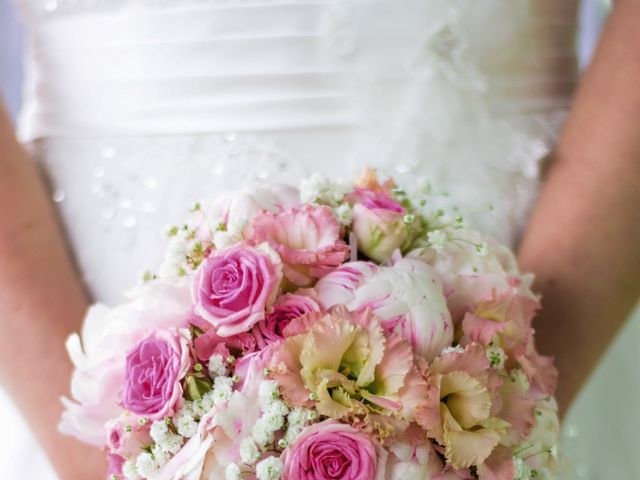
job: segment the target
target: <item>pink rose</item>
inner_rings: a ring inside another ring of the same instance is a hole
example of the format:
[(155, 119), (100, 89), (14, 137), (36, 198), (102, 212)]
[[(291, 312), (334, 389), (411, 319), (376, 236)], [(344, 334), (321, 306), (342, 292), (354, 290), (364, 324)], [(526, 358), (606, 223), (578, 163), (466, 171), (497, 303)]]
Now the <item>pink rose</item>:
[(264, 248), (257, 248), (246, 245), (237, 245), (215, 252), (206, 259), (197, 271), (193, 284), (194, 312), (215, 327), (218, 335), (226, 337), (246, 332), (255, 324), (264, 319), (266, 308), (271, 306), (277, 293), (281, 278), (281, 266), (278, 256), (265, 245)]
[(174, 413), (174, 408), (181, 398), (183, 392), (180, 382), (190, 366), (190, 356), (188, 334), (187, 330), (170, 329), (154, 331), (144, 339), (127, 354), (125, 380), (121, 398), (122, 405), (134, 414), (153, 420), (163, 418)]
[(282, 457), (284, 465), (282, 480), (327, 480), (332, 479), (355, 480), (373, 480), (376, 476), (378, 457), (374, 444), (363, 434), (350, 426), (329, 420), (314, 425), (305, 429), (297, 440), (285, 450)]
[(343, 263), (349, 255), (349, 247), (343, 240), (340, 226), (330, 208), (325, 206), (306, 205), (301, 208), (293, 208), (279, 213), (263, 212), (254, 217), (249, 232), (249, 239), (256, 243), (267, 242), (280, 254), (284, 264), (284, 274), (287, 280), (294, 285), (301, 286), (310, 286), (314, 280), (321, 277), (331, 269)]
[(360, 251), (375, 261), (382, 262), (390, 258), (394, 251), (400, 248), (406, 241), (408, 237), (408, 230), (405, 220), (406, 210), (394, 199), (385, 193), (359, 189), (353, 195), (358, 199), (353, 208), (353, 219), (352, 228)]
[(116, 455), (127, 458), (131, 457), (142, 451), (143, 448), (153, 442), (148, 431), (148, 425), (142, 426), (139, 423), (137, 418), (132, 415), (124, 414), (119, 417), (108, 422), (105, 426), (107, 432), (106, 445), (110, 453)]
[(289, 293), (278, 298), (271, 313), (267, 315), (266, 319), (258, 323), (255, 328), (257, 334), (259, 334), (265, 343), (269, 344), (284, 338), (284, 331), (291, 321), (304, 315), (310, 312), (320, 312), (321, 310), (317, 302), (313, 299), (307, 296)]
[(181, 326), (192, 308), (189, 286), (185, 278), (175, 280), (158, 280), (148, 283), (132, 292), (128, 302), (114, 308), (109, 308), (100, 304), (91, 307), (85, 318), (81, 334), (73, 334), (67, 342), (67, 347), (75, 368), (72, 379), (72, 400), (63, 398), (65, 410), (60, 426), (60, 431), (98, 447), (104, 447), (107, 436), (105, 423), (125, 412), (120, 405), (121, 390), (125, 376), (126, 354), (138, 344), (153, 329)]

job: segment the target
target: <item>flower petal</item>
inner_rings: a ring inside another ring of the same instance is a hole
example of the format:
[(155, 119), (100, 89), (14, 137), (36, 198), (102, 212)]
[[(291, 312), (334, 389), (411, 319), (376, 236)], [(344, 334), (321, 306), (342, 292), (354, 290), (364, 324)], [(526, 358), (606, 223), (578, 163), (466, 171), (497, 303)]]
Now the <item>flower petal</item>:
[(472, 375), (477, 375), (487, 371), (490, 366), (489, 361), (482, 346), (478, 344), (471, 344), (466, 347), (464, 351), (451, 351), (435, 359), (430, 366), (430, 370), (437, 373), (445, 373), (458, 370), (464, 371)]
[(503, 446), (497, 446), (492, 453), (483, 464), (479, 465), (477, 470), (480, 480), (512, 480), (515, 476), (515, 470), (513, 462), (513, 454), (512, 450)]
[(509, 442), (513, 444), (524, 439), (529, 434), (536, 423), (534, 414), (536, 404), (535, 400), (527, 396), (518, 386), (515, 382), (509, 381), (505, 381), (499, 390), (501, 401), (501, 407), (497, 416), (511, 425), (508, 435)]
[(397, 335), (391, 335), (387, 341), (382, 361), (377, 365), (375, 373), (376, 382), (373, 390), (375, 394), (383, 395), (394, 394), (398, 392), (405, 382), (405, 378), (408, 373), (413, 367), (413, 355), (409, 344), (401, 337)]
[(292, 405), (297, 406), (310, 405), (309, 394), (300, 375), (301, 364), (299, 360), (304, 341), (304, 336), (300, 335), (287, 338), (281, 345), (280, 348), (274, 348), (274, 353), (270, 363), (271, 375), (278, 383), (281, 392), (284, 398)]
[(507, 323), (495, 321), (493, 320), (467, 313), (463, 319), (462, 326), (464, 334), (469, 337), (472, 341), (484, 344), (490, 343), (495, 334), (502, 331), (507, 325)]
[(489, 418), (492, 403), (490, 393), (477, 379), (462, 371), (454, 371), (443, 376), (441, 381), (440, 398), (447, 398), (446, 403), (448, 409), (461, 427), (467, 429), (471, 428), (480, 422)]
[(501, 436), (496, 432), (492, 430), (482, 428), (472, 431), (462, 430), (445, 407), (440, 410), (444, 420), (444, 437), (446, 449), (445, 454), (446, 460), (455, 468), (467, 468), (473, 465), (478, 465), (484, 462), (498, 444)]

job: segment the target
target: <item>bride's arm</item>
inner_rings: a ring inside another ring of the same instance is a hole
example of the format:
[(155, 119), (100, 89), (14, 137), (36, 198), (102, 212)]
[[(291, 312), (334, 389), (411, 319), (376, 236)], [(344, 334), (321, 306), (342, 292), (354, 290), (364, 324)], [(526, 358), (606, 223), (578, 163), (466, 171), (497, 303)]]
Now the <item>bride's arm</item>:
[(561, 377), (558, 390), (558, 398), (562, 411), (568, 407), (638, 300), (640, 292), (640, 4), (637, 0), (618, 1), (606, 27), (593, 63), (583, 78), (565, 127), (554, 154), (554, 163), (542, 191), (519, 253), (523, 268), (537, 273), (537, 290), (543, 294), (543, 310), (537, 322), (537, 341), (541, 351), (555, 355)]
[(69, 333), (78, 329), (87, 304), (87, 298), (74, 270), (53, 211), (36, 169), (15, 140), (12, 127), (0, 104), (0, 239), (0, 380), (16, 402), (44, 447), (61, 478), (65, 480), (106, 478), (106, 469), (102, 464), (100, 451), (83, 446), (74, 440), (56, 433), (62, 409), (59, 398), (68, 394), (71, 366), (64, 350), (64, 342)]

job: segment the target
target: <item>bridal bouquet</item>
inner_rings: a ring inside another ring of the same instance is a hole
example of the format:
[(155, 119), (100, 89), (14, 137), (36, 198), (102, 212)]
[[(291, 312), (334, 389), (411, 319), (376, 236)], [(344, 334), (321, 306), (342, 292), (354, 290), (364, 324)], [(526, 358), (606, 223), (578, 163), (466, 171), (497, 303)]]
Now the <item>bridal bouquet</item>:
[(556, 467), (558, 420), (553, 396), (557, 375), (551, 360), (536, 353), (531, 321), (540, 304), (530, 288), (532, 277), (520, 274), (511, 250), (463, 226), (463, 220), (431, 209), (428, 194), (407, 194), (390, 180), (380, 183), (372, 171), (353, 183), (332, 182), (317, 175), (303, 182), (300, 191), (286, 186), (258, 187), (195, 206), (185, 224), (171, 229), (167, 255), (158, 272), (128, 294), (128, 302), (111, 309), (98, 304), (90, 309), (81, 334), (70, 337), (67, 348), (76, 367), (72, 383), (73, 401), (67, 399), (61, 430), (104, 449), (109, 456), (110, 479), (199, 480), (227, 479), (290, 480), (480, 479), (549, 478)]

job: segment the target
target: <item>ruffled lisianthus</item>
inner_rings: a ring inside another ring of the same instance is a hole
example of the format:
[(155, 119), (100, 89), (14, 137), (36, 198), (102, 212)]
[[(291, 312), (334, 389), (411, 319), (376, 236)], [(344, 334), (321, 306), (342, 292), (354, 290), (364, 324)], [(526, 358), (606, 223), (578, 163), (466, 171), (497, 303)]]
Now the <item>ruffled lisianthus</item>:
[(192, 291), (195, 313), (211, 324), (219, 336), (231, 336), (247, 331), (254, 325), (265, 318), (266, 309), (272, 305), (276, 297), (282, 276), (280, 258), (266, 243), (255, 247), (245, 244), (239, 244), (213, 253), (202, 263), (195, 276)]
[(456, 338), (462, 342), (475, 342), (491, 349), (500, 349), (504, 352), (507, 372), (517, 367), (524, 371), (535, 390), (541, 395), (552, 395), (555, 390), (558, 372), (553, 365), (552, 358), (540, 355), (535, 348), (534, 335), (532, 321), (541, 304), (530, 288), (531, 278), (514, 276), (506, 273), (480, 273), (473, 275), (459, 276), (455, 281), (456, 289), (447, 299), (453, 311), (457, 312)]
[(430, 364), (426, 373), (431, 390), (429, 398), (432, 402), (430, 408), (422, 411), (418, 421), (427, 431), (428, 435), (444, 447), (444, 453), (447, 463), (455, 469), (464, 469), (474, 466), (480, 466), (486, 461), (498, 445), (510, 426), (508, 422), (497, 417), (494, 399), (499, 396), (499, 389), (502, 382), (495, 371), (490, 370), (490, 365), (484, 350), (481, 345), (473, 344), (463, 349), (453, 349), (437, 358)]
[(183, 389), (180, 382), (186, 373), (191, 363), (189, 346), (190, 342), (190, 336), (187, 329), (154, 330), (128, 353), (126, 359), (126, 370), (121, 399), (122, 404), (125, 408), (138, 416), (152, 420), (159, 419), (172, 414), (177, 404), (182, 398)]
[(510, 354), (512, 358), (509, 363), (513, 369), (521, 370), (525, 373), (533, 395), (536, 397), (544, 397), (554, 395), (558, 379), (558, 370), (553, 364), (553, 358), (541, 355), (536, 351), (532, 329), (525, 342), (519, 344)]
[(63, 399), (65, 410), (59, 427), (61, 432), (75, 436), (83, 441), (100, 447), (105, 445), (106, 433), (105, 424), (124, 413), (119, 396), (125, 377), (126, 353), (154, 329), (186, 325), (184, 319), (188, 317), (191, 306), (188, 283), (184, 279), (172, 280), (159, 280), (132, 291), (128, 302), (112, 309), (100, 304), (91, 307), (85, 318), (81, 335), (73, 334), (67, 342), (67, 348), (75, 368), (72, 379), (71, 390), (73, 400)]
[[(527, 285), (519, 277), (494, 274), (479, 274), (472, 277), (460, 277), (457, 282), (457, 290), (451, 302), (456, 302), (457, 310), (462, 317), (460, 325), (459, 334), (465, 336), (478, 343), (487, 344), (494, 342), (499, 342), (500, 346), (506, 350), (510, 350), (520, 343), (524, 341), (531, 330), (531, 322), (536, 312), (540, 308), (540, 304)], [(464, 299), (459, 297), (464, 291)]]
[(253, 217), (249, 231), (249, 239), (255, 243), (267, 242), (281, 256), (284, 266), (284, 274), (289, 283), (296, 286), (308, 286), (332, 269), (343, 263), (349, 255), (349, 248), (342, 238), (342, 230), (335, 216), (330, 208), (325, 206), (306, 205), (300, 208), (293, 208), (277, 213), (264, 211)]
[(372, 480), (377, 478), (378, 469), (383, 474), (384, 457), (371, 439), (351, 426), (339, 423), (333, 420), (327, 420), (306, 428), (297, 440), (283, 452), (282, 459), (284, 466), (282, 480), (315, 480), (319, 479)]
[(417, 370), (410, 345), (401, 337), (395, 334), (385, 334), (377, 318), (368, 309), (354, 314), (343, 307), (337, 307), (327, 314), (310, 314), (292, 322), (288, 330), (296, 330), (297, 325), (304, 325), (303, 333), (290, 336), (274, 349), (270, 367), (272, 377), (279, 383), (284, 399), (293, 406), (315, 407), (320, 414), (336, 419), (358, 416), (367, 417), (378, 413), (412, 421), (416, 410), (426, 402), (427, 384)]
[(451, 312), (456, 329), (456, 340), (462, 342), (476, 342), (492, 348), (498, 348), (504, 351), (508, 371), (518, 368), (525, 372), (534, 389), (542, 395), (553, 395), (558, 375), (551, 358), (539, 355), (535, 348), (532, 320), (540, 306), (539, 300), (532, 290), (533, 276), (519, 273), (515, 258), (509, 249), (478, 232), (462, 229), (444, 229), (447, 238), (441, 249), (425, 248), (411, 252), (409, 256), (419, 259), (430, 265), (443, 284), (448, 307)]
[(506, 369), (521, 368), (526, 372), (532, 382), (536, 382), (546, 394), (550, 394), (555, 387), (555, 379), (557, 375), (550, 358), (540, 356), (536, 351), (534, 345), (534, 331), (531, 324), (534, 316), (540, 305), (538, 301), (523, 280), (518, 277), (503, 274), (487, 273), (459, 277), (456, 281), (456, 292), (448, 297), (449, 302), (456, 305), (457, 319), (456, 337), (461, 342), (466, 343), (470, 341), (484, 345), (488, 349), (500, 349), (506, 363)]
[(394, 332), (405, 338), (418, 355), (429, 360), (438, 355), (443, 349), (451, 344), (453, 337), (453, 328), (440, 281), (426, 264), (418, 260), (404, 258), (396, 261), (392, 266), (384, 267), (364, 262), (351, 262), (335, 270), (320, 280), (316, 286), (320, 303), (326, 309), (335, 305), (344, 304), (351, 310), (356, 311), (369, 308), (380, 318), (385, 331)]

